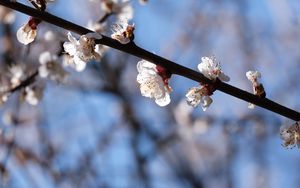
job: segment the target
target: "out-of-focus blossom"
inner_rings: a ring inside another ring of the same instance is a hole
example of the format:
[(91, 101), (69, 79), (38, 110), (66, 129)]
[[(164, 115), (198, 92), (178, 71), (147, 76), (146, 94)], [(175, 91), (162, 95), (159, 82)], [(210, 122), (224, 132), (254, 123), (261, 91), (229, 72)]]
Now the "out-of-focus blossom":
[(17, 38), (19, 42), (25, 45), (29, 44), (29, 43), (33, 42), (36, 37), (37, 33), (37, 26), (40, 22), (41, 21), (35, 18), (30, 18), (30, 20), (25, 24), (18, 29), (17, 34)]
[(18, 86), (21, 82), (24, 76), (24, 71), (22, 67), (20, 65), (16, 64), (17, 65), (13, 65), (9, 67), (10, 79), (11, 86), (14, 87)]
[(44, 87), (40, 86), (27, 86), (25, 89), (24, 94), (24, 98), (27, 103), (31, 105), (36, 106), (42, 98), (43, 97), (43, 93)]
[(88, 29), (98, 33), (103, 33), (105, 30), (106, 26), (106, 22), (103, 23), (95, 22), (91, 20), (89, 20), (87, 26)]
[[(247, 73), (246, 71), (246, 76), (248, 80), (252, 83), (253, 93), (258, 96), (261, 97), (265, 97), (266, 94), (263, 86), (259, 81), (259, 78), (261, 78), (261, 73), (257, 71), (248, 71)], [(248, 106), (248, 108), (253, 109), (255, 108), (255, 105), (251, 103), (249, 103)]]
[(39, 60), (40, 64), (41, 64), (38, 70), (39, 72), (40, 77), (44, 78), (48, 78), (55, 81), (60, 82), (64, 82), (66, 78), (67, 74), (65, 70), (63, 68), (57, 61), (57, 57), (50, 54), (51, 53), (47, 51), (45, 52), (44, 52), (40, 55)]
[(2, 105), (7, 101), (9, 96), (10, 96), (10, 93), (4, 93), (0, 94), (0, 105)]
[(86, 35), (82, 35), (78, 41), (75, 37), (73, 37), (71, 33), (68, 33), (68, 38), (70, 42), (65, 42), (63, 45), (65, 51), (72, 57), (72, 61), (71, 61), (74, 65), (75, 69), (78, 71), (82, 71), (85, 69), (86, 65), (87, 62), (93, 60), (100, 60), (102, 55), (98, 53), (100, 52), (95, 50), (100, 48), (95, 44), (94, 38), (95, 39), (100, 39), (103, 37), (99, 34), (95, 33), (89, 33)]
[(140, 60), (137, 65), (137, 69), (139, 74), (137, 76), (137, 81), (140, 85), (140, 89), (142, 96), (148, 97), (155, 100), (156, 104), (160, 106), (165, 106), (169, 104), (171, 100), (170, 98), (170, 94), (172, 91), (171, 87), (168, 84), (168, 80), (171, 76), (166, 76), (169, 78), (165, 78), (159, 73), (162, 72), (158, 70), (156, 65), (145, 60)]
[(44, 35), (44, 39), (47, 41), (54, 41), (56, 38), (55, 34), (50, 30), (49, 30), (47, 31), (46, 31)]
[(290, 126), (287, 126), (285, 125), (280, 128), (280, 134), (281, 138), (283, 141), (283, 146), (289, 148), (291, 148), (297, 145), (298, 148), (300, 148), (300, 127), (298, 122), (295, 123)]
[(199, 87), (194, 87), (189, 89), (186, 95), (187, 101), (188, 104), (193, 107), (197, 107), (200, 104), (203, 110), (204, 111), (208, 110), (207, 109), (213, 101), (211, 97), (207, 94), (207, 89), (205, 87), (201, 86)]
[(15, 16), (14, 12), (10, 9), (7, 8), (3, 6), (0, 6), (0, 21), (1, 23), (10, 24), (14, 22), (15, 20)]
[(139, 3), (143, 5), (144, 5), (149, 2), (148, 1), (148, 0), (139, 0)]
[(110, 36), (114, 39), (119, 41), (120, 43), (125, 44), (126, 44), (133, 40), (134, 36), (134, 24), (132, 25), (128, 24), (128, 20), (122, 20), (124, 21), (120, 21), (120, 23), (114, 25), (113, 28), (113, 34)]
[(198, 64), (198, 68), (199, 70), (203, 75), (211, 80), (215, 81), (216, 79), (217, 78), (221, 80), (222, 81), (227, 82), (230, 80), (229, 76), (225, 75), (223, 71), (221, 70), (221, 66), (219, 62), (218, 62), (214, 56), (210, 57), (203, 57), (201, 58), (202, 62)]
[(129, 0), (102, 0), (101, 2), (101, 6), (102, 10), (106, 12), (108, 14), (116, 14), (119, 20), (120, 19), (132, 19), (133, 15), (133, 9), (131, 5)]

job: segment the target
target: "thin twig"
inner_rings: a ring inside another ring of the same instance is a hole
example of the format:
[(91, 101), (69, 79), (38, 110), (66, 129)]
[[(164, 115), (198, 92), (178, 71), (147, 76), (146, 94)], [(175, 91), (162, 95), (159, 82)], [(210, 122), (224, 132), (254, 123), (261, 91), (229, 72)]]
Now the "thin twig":
[(100, 19), (99, 19), (98, 23), (103, 23), (112, 15), (114, 14), (112, 13), (107, 13)]
[(28, 86), (34, 82), (37, 75), (38, 75), (38, 71), (36, 71), (24, 80), (18, 85), (17, 86), (12, 88), (7, 91), (7, 93), (12, 93), (22, 88), (24, 88)]
[[(208, 84), (212, 84), (212, 81), (207, 78), (202, 74), (198, 72), (183, 66), (164, 58), (149, 52), (139, 47), (133, 42), (123, 45), (117, 41), (110, 38), (106, 36), (102, 35), (102, 39), (96, 40), (96, 43), (105, 45), (138, 57), (162, 66), (166, 68), (174, 74), (180, 75), (198, 82), (200, 82)], [(230, 95), (251, 103), (296, 121), (300, 121), (300, 113), (296, 111), (276, 103), (266, 98), (260, 98), (250, 93), (220, 81), (217, 85), (217, 90), (219, 90)], [(37, 18), (49, 23), (81, 35), (89, 33), (94, 32), (83, 27), (50, 14), (46, 12), (39, 11), (32, 8), (16, 2), (11, 2), (8, 0), (1, 0), (0, 4), (7, 7)]]

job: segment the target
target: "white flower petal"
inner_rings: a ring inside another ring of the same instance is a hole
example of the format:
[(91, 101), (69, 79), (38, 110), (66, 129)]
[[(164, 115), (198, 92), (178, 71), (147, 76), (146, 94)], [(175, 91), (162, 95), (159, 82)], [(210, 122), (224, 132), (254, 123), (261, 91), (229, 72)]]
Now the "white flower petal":
[(203, 96), (201, 102), (201, 106), (204, 112), (205, 111), (206, 111), (209, 106), (210, 106), (213, 101), (211, 97), (209, 96)]
[(143, 60), (138, 62), (137, 67), (139, 73), (137, 76), (137, 81), (140, 85), (140, 89), (142, 96), (148, 97), (155, 100), (156, 103), (160, 106), (165, 106), (170, 103), (170, 97), (169, 93), (171, 89), (167, 84), (166, 86), (161, 76), (157, 74), (156, 65), (152, 63)]
[(155, 99), (156, 104), (157, 104), (162, 107), (168, 105), (169, 104), (171, 100), (170, 95), (166, 92), (164, 96), (165, 97)]
[(70, 42), (65, 42), (63, 45), (65, 52), (67, 52), (70, 56), (74, 56), (76, 53), (76, 46), (72, 45), (74, 44)]
[(77, 56), (74, 57), (75, 70), (79, 72), (81, 72), (85, 69), (86, 65), (86, 62), (83, 61)]
[(49, 74), (49, 72), (46, 66), (45, 65), (41, 65), (43, 66), (40, 66), (38, 70), (39, 72), (39, 76), (43, 78), (46, 78)]
[(52, 61), (52, 59), (51, 55), (49, 51), (44, 51), (46, 52), (41, 53), (39, 57), (39, 60), (40, 64), (45, 64), (50, 61)]
[(27, 24), (24, 25), (20, 28), (18, 30), (16, 35), (19, 42), (25, 45), (27, 45), (32, 42), (33, 42), (37, 34), (37, 30), (31, 29), (31, 27)]
[(221, 69), (220, 63), (218, 62), (217, 61), (215, 57), (214, 56), (212, 57), (202, 57), (201, 60), (202, 61), (198, 66), (199, 71), (206, 77), (209, 79), (215, 81), (217, 77), (218, 78), (222, 81), (226, 82), (230, 80), (230, 78), (226, 75), (225, 75)]

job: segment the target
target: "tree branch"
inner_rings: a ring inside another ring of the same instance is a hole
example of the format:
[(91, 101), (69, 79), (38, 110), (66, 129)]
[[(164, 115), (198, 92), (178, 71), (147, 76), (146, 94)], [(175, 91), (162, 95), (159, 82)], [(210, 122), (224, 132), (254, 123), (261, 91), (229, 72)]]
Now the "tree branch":
[[(102, 35), (102, 39), (96, 40), (96, 43), (108, 46), (154, 63), (163, 66), (174, 74), (180, 75), (198, 82), (209, 84), (214, 83), (202, 74), (198, 72), (175, 63), (169, 60), (149, 52), (139, 47), (134, 43), (132, 42), (128, 44), (124, 45), (106, 36)], [(266, 109), (296, 121), (300, 121), (300, 113), (294, 110), (288, 108), (272, 101), (266, 98), (261, 98), (250, 93), (230, 85), (222, 82), (218, 82), (216, 86), (218, 90), (245, 101), (249, 102)], [(9, 0), (1, 0), (0, 4), (7, 7), (37, 18), (49, 23), (81, 35), (89, 33), (94, 32), (83, 27), (50, 14), (46, 12), (42, 12), (40, 11), (16, 2), (12, 2)]]

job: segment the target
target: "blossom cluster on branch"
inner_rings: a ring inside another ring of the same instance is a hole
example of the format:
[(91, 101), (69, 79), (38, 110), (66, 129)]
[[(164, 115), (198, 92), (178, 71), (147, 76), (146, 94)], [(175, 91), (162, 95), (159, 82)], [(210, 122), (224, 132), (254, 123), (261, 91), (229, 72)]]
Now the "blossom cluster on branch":
[[(5, 102), (12, 91), (16, 91), (16, 88), (21, 90), (23, 100), (32, 105), (37, 105), (43, 95), (44, 79), (48, 79), (60, 83), (65, 83), (69, 73), (64, 69), (69, 66), (79, 72), (84, 70), (89, 62), (93, 61), (100, 62), (102, 57), (108, 49), (97, 42), (107, 37), (101, 33), (107, 25), (106, 20), (113, 15), (115, 23), (111, 27), (112, 31), (111, 38), (120, 45), (129, 46), (134, 45), (134, 35), (135, 25), (130, 23), (133, 16), (133, 9), (129, 0), (90, 0), (89, 3), (94, 3), (101, 8), (103, 15), (98, 21), (89, 21), (89, 27), (93, 32), (82, 34), (78, 37), (69, 32), (67, 35), (67, 40), (60, 41), (63, 45), (62, 53), (54, 54), (48, 51), (41, 53), (39, 59), (39, 63), (36, 69), (41, 80), (34, 81), (35, 78), (27, 79), (29, 73), (28, 69), (21, 66), (11, 66), (10, 71), (11, 75), (8, 79), (10, 83), (8, 87), (1, 88), (1, 94), (2, 102)], [(158, 106), (167, 106), (171, 101), (171, 94), (173, 90), (169, 84), (173, 71), (167, 66), (159, 62), (151, 62), (145, 59), (140, 60), (137, 64), (137, 69), (138, 73), (136, 79), (139, 85), (141, 95), (153, 99)], [(219, 85), (231, 79), (222, 71), (220, 62), (213, 56), (209, 57), (202, 57), (201, 61), (198, 65), (198, 69), (207, 81), (199, 81), (199, 85), (189, 89), (185, 95), (187, 103), (193, 107), (201, 106), (205, 112), (213, 102), (212, 95), (218, 89)], [(38, 34), (38, 25), (43, 21), (42, 18), (30, 17), (28, 22), (21, 26), (18, 30), (16, 34), (18, 41), (29, 48), (28, 44), (33, 44)], [(283, 146), (298, 145), (299, 136), (298, 129), (299, 125), (297, 123), (289, 128), (285, 128), (281, 133), (284, 142)], [(265, 98), (266, 94), (263, 86), (258, 80), (262, 75), (257, 71), (249, 71), (246, 73), (247, 79), (251, 81), (254, 94), (260, 98)], [(14, 19), (13, 13), (8, 9), (2, 7), (0, 10), (0, 21), (4, 23), (12, 23)], [(49, 3), (55, 0), (32, 0), (31, 3), (37, 10), (42, 12), (46, 10)], [(52, 32), (47, 32), (47, 37), (43, 40), (48, 40)], [(140, 4), (144, 4), (148, 1), (142, 0)], [(252, 108), (255, 106), (251, 103), (248, 107)]]

